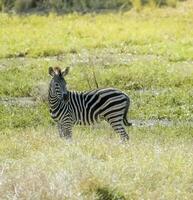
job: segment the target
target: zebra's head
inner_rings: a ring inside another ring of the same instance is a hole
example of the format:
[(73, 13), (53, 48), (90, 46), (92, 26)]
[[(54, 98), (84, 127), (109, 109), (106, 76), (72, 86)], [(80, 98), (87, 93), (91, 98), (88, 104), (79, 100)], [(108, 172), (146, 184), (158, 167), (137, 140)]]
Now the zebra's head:
[(66, 85), (66, 80), (65, 82), (64, 76), (66, 76), (67, 75), (69, 71), (69, 67), (68, 67), (64, 70), (62, 70), (58, 67), (53, 67), (55, 68), (49, 67), (49, 74), (50, 74), (52, 78), (50, 83), (50, 87), (52, 94), (58, 98), (60, 100), (65, 100), (63, 101), (67, 102), (69, 97), (68, 98), (68, 93)]

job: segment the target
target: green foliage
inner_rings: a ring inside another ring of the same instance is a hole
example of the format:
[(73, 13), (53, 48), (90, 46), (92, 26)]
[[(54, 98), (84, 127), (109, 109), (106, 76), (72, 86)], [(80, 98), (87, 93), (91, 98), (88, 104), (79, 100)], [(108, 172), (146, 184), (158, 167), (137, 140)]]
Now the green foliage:
[(21, 12), (29, 9), (33, 7), (34, 5), (34, 0), (26, 0), (28, 1), (24, 0), (16, 0), (14, 3), (14, 8), (16, 12)]
[(42, 1), (36, 0), (7, 0), (9, 1), (4, 0), (0, 0), (0, 10), (2, 11), (6, 11), (13, 10), (17, 12), (21, 12), (26, 11), (33, 8), (37, 9), (60, 11), (68, 12), (73, 11), (80, 11), (82, 12), (92, 10), (90, 11), (95, 11), (103, 9), (118, 9), (129, 8), (132, 6), (138, 11), (140, 11), (143, 5), (147, 5), (145, 4), (160, 6), (165, 5), (173, 7), (176, 7), (176, 5), (179, 0), (78, 0), (80, 1), (74, 0), (46, 0)]

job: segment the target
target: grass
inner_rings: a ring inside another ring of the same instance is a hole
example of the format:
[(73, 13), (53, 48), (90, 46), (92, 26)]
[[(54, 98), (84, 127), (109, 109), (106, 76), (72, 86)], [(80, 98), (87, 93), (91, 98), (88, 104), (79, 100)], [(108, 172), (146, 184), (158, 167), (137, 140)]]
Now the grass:
[[(60, 16), (53, 14), (46, 16), (38, 16), (34, 15), (24, 16), (0, 14), (0, 76), (0, 198), (5, 199), (96, 199), (100, 200), (145, 199), (193, 199), (192, 138), (193, 129), (192, 120), (193, 99), (192, 36), (192, 2), (188, 1), (179, 5), (176, 9), (168, 8), (151, 10), (145, 7), (139, 14), (133, 11), (122, 13), (91, 14), (81, 15), (76, 13)], [(121, 89), (131, 97), (132, 103), (128, 117), (134, 121), (134, 126), (127, 129), (130, 135), (130, 142), (126, 145), (120, 144), (118, 135), (114, 134), (108, 125), (104, 123), (89, 127), (75, 127), (73, 131), (73, 142), (68, 142), (59, 138), (56, 127), (50, 117), (47, 102), (47, 89), (50, 78), (47, 71), (49, 66), (58, 66), (65, 67), (71, 65), (70, 73), (66, 79), (69, 89), (82, 91), (97, 87), (93, 81), (93, 70), (100, 87), (115, 87)]]
[(191, 21), (192, 17), (192, 3), (190, 1), (185, 3), (184, 10), (174, 11), (171, 8), (163, 13), (161, 9), (154, 12), (146, 8), (143, 13), (137, 15), (132, 12), (105, 14), (96, 15), (92, 14), (81, 15), (77, 14), (71, 14), (62, 16), (58, 16), (55, 14), (51, 14), (48, 16), (38, 16), (34, 15), (28, 16), (17, 16), (11, 17), (6, 14), (1, 14), (0, 21), (1, 26), (0, 35), (0, 57), (31, 56), (35, 57), (40, 56), (58, 55), (58, 54), (70, 52), (80, 52), (83, 48), (90, 49), (109, 47), (115, 47), (123, 51), (138, 54), (147, 54), (164, 55), (173, 60), (189, 60), (193, 58), (192, 38), (193, 34)]
[[(46, 129), (28, 129), (21, 131), (17, 131), (13, 134), (9, 131), (1, 135), (1, 160), (3, 161), (1, 165), (1, 185), (0, 192), (2, 199), (8, 197), (11, 199), (16, 196), (19, 199), (33, 198), (38, 199), (106, 199), (103, 197), (108, 197), (107, 199), (177, 199), (192, 199), (192, 193), (192, 139), (184, 135), (177, 137), (175, 136), (184, 131), (184, 127), (177, 127), (175, 132), (173, 128), (155, 127), (153, 129), (145, 128), (133, 128), (131, 132), (131, 141), (129, 146), (120, 145), (117, 138), (113, 137), (109, 138), (111, 131), (106, 127), (106, 135), (103, 134), (103, 129), (95, 127), (95, 131), (90, 130), (83, 128), (76, 128), (74, 131), (74, 140), (71, 144), (63, 140), (59, 139), (54, 130)], [(166, 132), (174, 131), (173, 135), (167, 135)]]
[[(118, 87), (124, 90), (133, 90), (150, 89), (161, 90), (167, 88), (178, 89), (191, 88), (193, 83), (193, 71), (191, 63), (175, 63), (159, 61), (155, 59), (145, 61), (144, 59), (142, 62), (140, 56), (137, 61), (127, 61), (123, 64), (113, 63), (113, 61), (109, 61), (105, 64), (101, 63), (97, 64), (91, 62), (87, 63), (80, 63), (81, 61), (71, 68), (71, 74), (67, 78), (70, 89), (85, 90), (89, 89), (89, 84), (93, 87), (97, 87), (92, 82), (88, 83), (87, 79), (93, 78), (93, 69), (96, 74), (98, 84), (104, 87), (116, 85)], [(6, 83), (4, 87), (0, 88), (0, 92), (1, 96), (33, 96), (33, 90), (38, 83), (44, 82), (48, 85), (50, 78), (48, 75), (48, 67), (51, 65), (58, 65), (64, 68), (69, 65), (64, 58), (59, 61), (55, 59), (51, 59), (48, 61), (38, 59), (32, 62), (27, 59), (18, 63), (14, 61), (7, 63), (2, 61), (3, 65), (9, 66), (0, 73), (1, 84)], [(25, 67), (21, 66), (21, 62), (26, 63)], [(122, 55), (120, 55), (118, 59), (122, 60)]]
[(1, 130), (4, 131), (2, 130), (16, 129), (16, 128), (20, 129), (29, 127), (40, 126), (38, 125), (44, 126), (48, 124), (48, 123), (52, 123), (48, 113), (49, 113), (48, 105), (46, 104), (38, 104), (40, 105), (32, 106), (23, 106), (15, 105), (10, 107), (9, 105), (3, 106), (5, 105), (0, 105), (0, 110), (1, 116), (4, 116), (0, 119), (1, 125)]

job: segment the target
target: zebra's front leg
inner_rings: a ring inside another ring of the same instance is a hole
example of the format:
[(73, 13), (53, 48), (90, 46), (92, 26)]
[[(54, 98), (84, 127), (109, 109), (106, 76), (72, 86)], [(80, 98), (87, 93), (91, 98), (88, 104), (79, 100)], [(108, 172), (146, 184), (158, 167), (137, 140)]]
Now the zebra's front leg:
[(61, 137), (63, 137), (63, 128), (61, 124), (59, 123), (57, 123), (58, 127), (59, 135)]
[(58, 123), (58, 129), (60, 137), (65, 137), (67, 139), (71, 139), (72, 137), (72, 127), (70, 126), (71, 127), (66, 127), (62, 124)]

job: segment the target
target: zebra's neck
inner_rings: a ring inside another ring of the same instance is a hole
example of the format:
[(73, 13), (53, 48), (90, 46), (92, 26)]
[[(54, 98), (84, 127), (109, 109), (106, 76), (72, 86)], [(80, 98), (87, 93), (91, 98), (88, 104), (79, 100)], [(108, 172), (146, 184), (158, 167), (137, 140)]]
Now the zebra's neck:
[(49, 89), (48, 100), (49, 102), (50, 112), (53, 118), (58, 118), (59, 115), (61, 111), (67, 108), (67, 104), (69, 103), (65, 103), (65, 101), (58, 98), (56, 94), (55, 95), (55, 91), (54, 93), (50, 87)]

